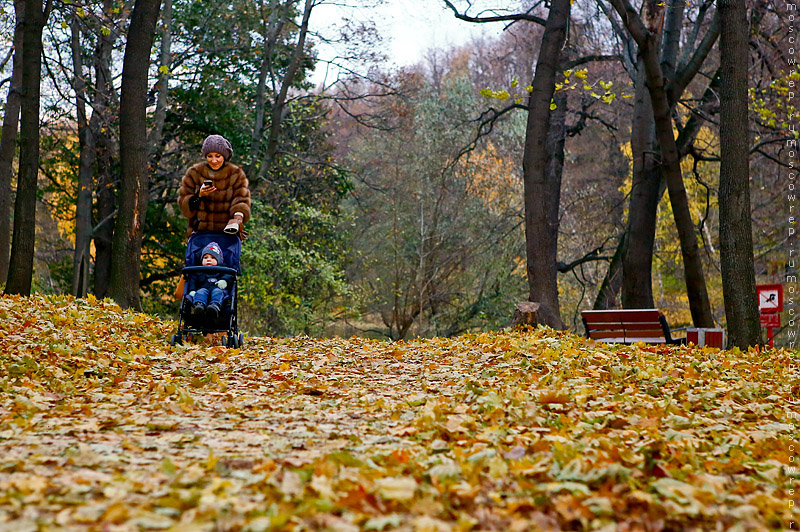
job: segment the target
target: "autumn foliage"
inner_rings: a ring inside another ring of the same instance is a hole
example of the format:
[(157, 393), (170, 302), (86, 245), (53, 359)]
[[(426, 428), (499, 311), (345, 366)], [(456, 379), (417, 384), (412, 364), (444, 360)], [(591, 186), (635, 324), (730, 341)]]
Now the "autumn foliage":
[(798, 446), (796, 398), (798, 394), (797, 354), (783, 350), (738, 352), (703, 348), (601, 345), (566, 333), (543, 329), (391, 343), (363, 339), (249, 338), (241, 351), (205, 345), (169, 346), (167, 340), (176, 324), (120, 309), (111, 302), (63, 297), (0, 298), (0, 531), (72, 530), (125, 531), (407, 530), (411, 531), (488, 530), (764, 530), (790, 528)]

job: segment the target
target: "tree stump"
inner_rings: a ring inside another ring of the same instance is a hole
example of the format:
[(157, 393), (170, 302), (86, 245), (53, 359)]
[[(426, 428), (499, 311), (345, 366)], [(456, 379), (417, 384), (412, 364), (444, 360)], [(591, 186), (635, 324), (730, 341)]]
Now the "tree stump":
[(540, 315), (540, 303), (528, 301), (524, 301), (517, 304), (510, 325), (513, 328), (525, 325), (530, 326), (535, 328), (541, 322)]

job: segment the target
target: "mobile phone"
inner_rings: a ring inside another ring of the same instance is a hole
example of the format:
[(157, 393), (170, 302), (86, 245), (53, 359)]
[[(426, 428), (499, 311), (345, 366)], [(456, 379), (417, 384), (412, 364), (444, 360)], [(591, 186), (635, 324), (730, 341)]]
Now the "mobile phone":
[(209, 179), (205, 179), (207, 180), (204, 180), (203, 185), (209, 187), (213, 187), (213, 181)]

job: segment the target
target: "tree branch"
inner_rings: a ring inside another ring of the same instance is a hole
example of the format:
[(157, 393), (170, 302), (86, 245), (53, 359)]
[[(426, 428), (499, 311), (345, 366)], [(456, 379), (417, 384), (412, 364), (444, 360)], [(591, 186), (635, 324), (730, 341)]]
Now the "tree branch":
[(443, 0), (446, 5), (451, 9), (455, 17), (461, 20), (474, 23), (507, 22), (528, 21), (544, 26), (547, 20), (529, 13), (533, 8), (532, 6), (527, 12), (509, 15), (502, 15), (486, 17), (473, 17), (460, 13), (454, 5), (448, 0)]
[(479, 122), (476, 135), (468, 145), (460, 151), (458, 155), (453, 159), (453, 165), (463, 156), (472, 151), (476, 148), (477, 144), (481, 138), (490, 134), (493, 129), (495, 122), (503, 115), (515, 109), (520, 109), (527, 110), (528, 106), (514, 103), (498, 111), (491, 107), (485, 111), (476, 119), (472, 122)]
[(613, 61), (623, 61), (623, 57), (617, 54), (613, 55), (592, 54), (568, 61), (562, 64), (562, 68), (566, 70), (571, 69), (584, 64), (592, 62)]
[(14, 55), (15, 47), (12, 45), (9, 50), (5, 58), (1, 61), (0, 62), (0, 69), (1, 71), (13, 56)]
[(604, 0), (598, 0), (598, 5), (605, 15), (611, 24), (614, 32), (620, 40), (625, 52), (622, 57), (623, 65), (625, 69), (633, 79), (635, 77), (636, 67), (636, 51), (633, 40), (629, 34), (620, 23), (615, 14), (615, 10), (608, 7)]
[(585, 263), (595, 261), (607, 261), (612, 259), (612, 257), (604, 256), (599, 255), (605, 249), (601, 246), (591, 251), (582, 257), (575, 260), (569, 263), (565, 263), (561, 261), (556, 262), (558, 272), (562, 273), (566, 273)]
[(696, 76), (709, 53), (713, 47), (720, 33), (721, 27), (718, 14), (715, 14), (710, 26), (703, 39), (686, 65), (682, 65), (679, 71), (676, 73), (675, 78), (666, 88), (669, 101), (672, 105), (680, 97), (692, 79)]

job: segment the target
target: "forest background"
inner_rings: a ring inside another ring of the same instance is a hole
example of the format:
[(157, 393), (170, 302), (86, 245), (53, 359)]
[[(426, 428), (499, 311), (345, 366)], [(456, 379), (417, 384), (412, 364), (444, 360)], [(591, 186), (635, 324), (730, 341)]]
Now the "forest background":
[[(240, 312), (243, 328), (253, 334), (365, 335), (395, 339), (501, 328), (507, 325), (516, 303), (528, 298), (522, 159), (528, 130), (528, 103), (549, 6), (532, 2), (484, 2), (484, 10), (459, 2), (436, 4), (469, 24), (499, 18), (508, 24), (499, 37), (477, 39), (462, 46), (431, 50), (420, 64), (392, 69), (374, 23), (344, 18), (334, 33), (313, 15), (321, 0), (274, 0), (227, 2), (166, 0), (154, 4), (159, 15), (147, 78), (147, 190), (141, 256), (141, 307), (152, 314), (178, 315), (172, 293), (183, 261), (186, 223), (175, 206), (176, 191), (185, 168), (198, 160), (201, 141), (212, 132), (227, 136), (252, 183), (253, 217), (243, 249)], [(580, 332), (580, 309), (617, 307), (639, 297), (664, 310), (673, 327), (692, 325), (681, 247), (658, 157), (646, 157), (656, 178), (652, 245), (645, 253), (626, 251), (632, 212), (642, 212), (630, 191), (637, 176), (636, 154), (657, 154), (650, 126), (641, 123), (646, 86), (637, 44), (608, 3), (579, 1), (572, 7), (550, 109), (550, 120), (560, 124), (560, 144), (548, 145), (558, 182), (555, 261), (542, 254), (557, 275), (557, 310), (563, 325)], [(33, 290), (39, 292), (110, 295), (115, 217), (121, 200), (125, 135), (120, 134), (123, 63), (135, 3), (5, 1), (0, 2), (0, 98), (4, 120), (0, 164), (0, 221), (0, 265), (4, 279), (19, 176), (23, 176), (24, 109), (19, 144), (10, 118), (20, 116), (17, 87), (24, 83), (17, 56), (23, 35), (19, 22), (32, 5), (42, 9), (42, 57)], [(662, 68), (686, 89), (673, 95), (671, 117), (679, 146), (681, 170), (715, 324), (726, 326), (720, 259), (718, 191), (720, 167), (718, 17), (712, 1), (645, 3), (638, 11), (653, 33), (662, 37)], [(788, 94), (800, 75), (789, 59), (784, 37), (788, 23), (787, 2), (748, 2), (749, 163), (755, 274), (759, 283), (780, 282), (794, 272), (786, 258), (786, 182), (794, 107)], [(625, 253), (653, 265), (643, 281), (622, 274)], [(333, 43), (341, 55), (322, 61), (316, 50)], [(312, 84), (311, 73), (323, 67), (333, 75)]]

